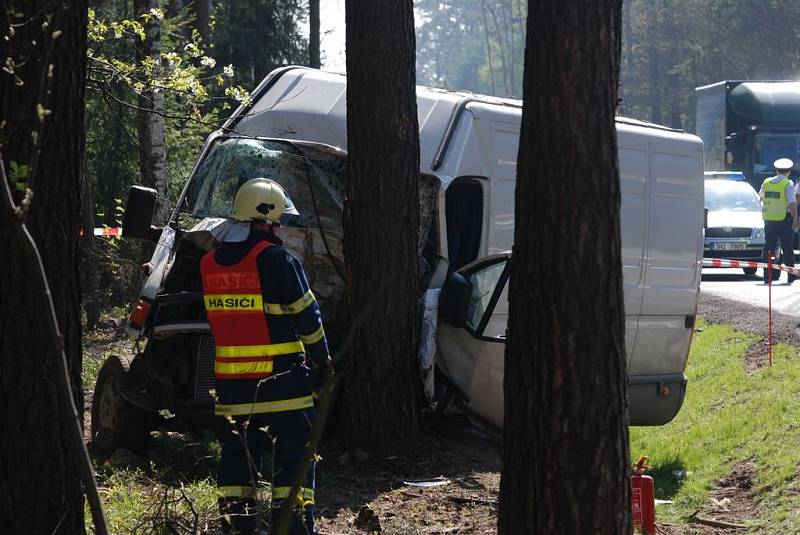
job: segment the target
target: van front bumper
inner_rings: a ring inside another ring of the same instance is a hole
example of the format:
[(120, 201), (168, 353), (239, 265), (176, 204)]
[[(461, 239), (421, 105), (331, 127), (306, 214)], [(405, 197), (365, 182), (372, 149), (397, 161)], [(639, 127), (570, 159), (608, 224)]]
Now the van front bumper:
[(629, 403), (630, 425), (645, 426), (663, 425), (671, 421), (679, 411), (684, 400), (687, 384), (687, 377), (681, 373), (676, 374), (629, 376), (627, 380), (627, 391)]

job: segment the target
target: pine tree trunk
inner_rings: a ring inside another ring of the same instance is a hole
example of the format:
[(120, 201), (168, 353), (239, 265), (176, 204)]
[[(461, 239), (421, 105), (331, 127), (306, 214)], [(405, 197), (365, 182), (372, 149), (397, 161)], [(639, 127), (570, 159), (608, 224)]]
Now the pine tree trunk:
[(349, 296), (354, 321), (364, 320), (356, 332), (346, 377), (351, 409), (348, 415), (349, 436), (356, 446), (371, 448), (392, 444), (415, 436), (418, 430), (419, 390), (418, 336), (420, 325), (417, 240), (419, 221), (419, 149), (415, 78), (415, 41), (412, 0), (346, 0), (348, 151), (349, 193), (345, 217), (345, 252), (348, 270)]
[[(81, 224), (81, 178), (84, 143), (83, 127), (86, 66), (86, 2), (81, 0), (62, 2), (35, 0), (15, 0), (5, 5), (3, 27), (8, 28), (7, 13), (21, 12), (24, 16), (13, 19), (17, 29), (5, 49), (18, 65), (13, 76), (4, 72), (0, 78), (0, 115), (3, 119), (3, 158), (7, 170), (12, 162), (33, 168), (27, 182), (34, 194), (26, 221), (42, 257), (55, 306), (77, 405), (82, 408), (79, 252), (79, 231)], [(41, 334), (41, 322), (45, 313), (44, 296), (35, 290), (28, 267), (21, 263), (23, 247), (17, 232), (9, 232), (13, 216), (0, 213), (0, 256), (0, 293), (3, 297), (3, 310), (0, 316), (0, 500), (1, 532), (6, 533), (76, 534), (85, 532), (82, 492), (76, 464), (67, 444), (68, 433), (61, 419), (56, 378), (59, 372), (49, 339)], [(37, 117), (36, 104), (52, 113)], [(36, 145), (32, 144), (32, 132), (36, 132)], [(52, 63), (52, 78), (46, 75)]]
[[(164, 113), (165, 109), (165, 98), (163, 89), (156, 87), (144, 89), (138, 100), (139, 107), (137, 125), (140, 147), (140, 169), (141, 183), (156, 190), (161, 198), (154, 219), (155, 225), (163, 225), (169, 217), (168, 190), (168, 179), (166, 175), (166, 149)], [(144, 25), (146, 37), (144, 41), (137, 41), (137, 55), (140, 61), (146, 58), (151, 58), (154, 64), (153, 71), (153, 78), (160, 76), (161, 62), (160, 20), (153, 18)], [(135, 13), (137, 17), (160, 5), (159, 0), (135, 0)]]
[(309, 66), (317, 69), (321, 68), (320, 43), (320, 0), (309, 0)]
[(515, 240), (510, 280), (510, 322), (505, 364), (505, 391), (503, 467), (500, 491), (499, 530), (500, 534), (625, 534), (631, 532), (627, 414), (620, 232), (620, 197), (614, 117), (619, 69), (621, 0), (563, 0), (559, 2), (530, 2), (527, 29), (523, 114), (515, 202)]

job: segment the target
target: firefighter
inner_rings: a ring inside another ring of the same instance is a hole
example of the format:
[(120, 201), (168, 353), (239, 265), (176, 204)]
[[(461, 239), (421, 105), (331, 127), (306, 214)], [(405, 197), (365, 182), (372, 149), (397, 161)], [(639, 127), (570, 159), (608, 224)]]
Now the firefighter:
[[(794, 164), (789, 158), (780, 158), (773, 163), (776, 170), (776, 176), (765, 179), (759, 192), (762, 204), (762, 215), (765, 226), (765, 243), (763, 256), (766, 263), (770, 251), (775, 252), (779, 239), (781, 246), (781, 263), (788, 266), (794, 266), (793, 241), (794, 232), (798, 230), (797, 206), (794, 185), (789, 177)], [(789, 285), (797, 278), (793, 273), (787, 276)], [(768, 276), (766, 268), (763, 273), (765, 282)], [(779, 275), (780, 271), (774, 270), (772, 275)], [(774, 276), (772, 280), (777, 280), (778, 276)]]
[(255, 493), (265, 440), (273, 441), (272, 518), (274, 526), (283, 507), (293, 507), (291, 533), (315, 533), (313, 525), (315, 464), (312, 458), (300, 492), (292, 500), (288, 495), (308, 441), (314, 416), (314, 392), (328, 374), (332, 373), (327, 343), (318, 306), (299, 261), (284, 248), (278, 236), (282, 214), (298, 213), (280, 185), (266, 178), (254, 178), (243, 184), (236, 194), (232, 218), (241, 222), (250, 222), (249, 237), (243, 242), (224, 242), (217, 250), (207, 253), (201, 261), (204, 301), (216, 348), (215, 364), (218, 434), (222, 450), (217, 480), (223, 533), (260, 534)]

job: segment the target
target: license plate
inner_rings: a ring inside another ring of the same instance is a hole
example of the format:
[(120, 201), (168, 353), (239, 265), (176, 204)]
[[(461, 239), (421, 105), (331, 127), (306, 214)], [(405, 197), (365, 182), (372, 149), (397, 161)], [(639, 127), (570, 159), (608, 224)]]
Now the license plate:
[(724, 250), (733, 251), (746, 250), (748, 244), (744, 242), (717, 242), (711, 244), (711, 250)]

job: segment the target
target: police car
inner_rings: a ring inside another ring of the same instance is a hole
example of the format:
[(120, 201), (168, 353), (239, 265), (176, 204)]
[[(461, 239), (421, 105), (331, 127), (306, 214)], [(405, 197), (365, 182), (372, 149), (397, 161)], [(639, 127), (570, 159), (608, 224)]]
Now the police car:
[[(715, 258), (757, 261), (761, 259), (765, 239), (763, 222), (758, 194), (751, 185), (744, 181), (742, 173), (727, 172), (723, 173), (706, 173), (704, 182), (705, 204), (708, 211), (704, 250), (704, 258)], [(756, 268), (743, 268), (746, 275), (754, 275)]]

